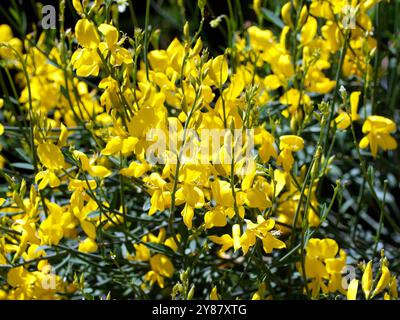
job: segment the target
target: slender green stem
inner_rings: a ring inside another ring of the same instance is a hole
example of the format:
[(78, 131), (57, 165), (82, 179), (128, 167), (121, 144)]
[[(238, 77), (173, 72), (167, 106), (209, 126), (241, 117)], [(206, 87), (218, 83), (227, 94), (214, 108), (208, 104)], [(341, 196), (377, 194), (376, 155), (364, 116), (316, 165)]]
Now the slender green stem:
[[(125, 203), (124, 184), (124, 178), (122, 174), (119, 174), (119, 183), (120, 199), (122, 208), (123, 216), (123, 221), (125, 229), (128, 230), (127, 225), (127, 216)], [(121, 152), (120, 155), (120, 171), (123, 167), (123, 156)], [(128, 241), (128, 239), (126, 236), (126, 241)]]
[(380, 237), (382, 230), (384, 222), (384, 211), (386, 196), (388, 185), (388, 183), (386, 179), (384, 182), (383, 200), (380, 203), (380, 216), (379, 223), (376, 236), (375, 239), (374, 249), (373, 251), (372, 258), (374, 258), (376, 254)]
[(381, 5), (378, 1), (376, 8), (376, 24), (375, 24), (377, 29), (376, 32), (377, 36), (376, 40), (377, 40), (376, 48), (374, 65), (373, 82), (373, 89), (371, 98), (372, 114), (375, 114), (376, 110), (376, 102), (378, 87), (378, 74), (380, 58), (380, 54), (381, 34), (381, 17), (380, 19), (381, 13)]
[(146, 0), (146, 5), (145, 22), (145, 26), (144, 45), (143, 49), (144, 51), (144, 60), (146, 71), (146, 79), (149, 80), (149, 66), (147, 54), (148, 54), (149, 34), (148, 36), (149, 30), (149, 18), (150, 4), (150, 0)]
[[(360, 161), (360, 165), (362, 174), (367, 182), (368, 185), (372, 195), (375, 201), (379, 204), (380, 200), (376, 192), (372, 182), (369, 176), (367, 171), (367, 167), (364, 159), (361, 154), (358, 142), (356, 137), (354, 125), (352, 121), (351, 122), (351, 129), (353, 140), (358, 157)], [(400, 228), (396, 223), (384, 209), (382, 213), (389, 223), (396, 231), (396, 232), (400, 232)]]
[(327, 147), (330, 134), (330, 125), (332, 121), (335, 110), (336, 98), (338, 93), (339, 87), (339, 83), (341, 72), (343, 66), (344, 60), (346, 53), (350, 37), (350, 33), (348, 31), (345, 35), (344, 45), (343, 46), (340, 53), (339, 63), (335, 79), (336, 84), (334, 89), (333, 96), (330, 107), (330, 110), (327, 123), (324, 143), (323, 144), (324, 148), (323, 152), (325, 155), (326, 151), (326, 147)]

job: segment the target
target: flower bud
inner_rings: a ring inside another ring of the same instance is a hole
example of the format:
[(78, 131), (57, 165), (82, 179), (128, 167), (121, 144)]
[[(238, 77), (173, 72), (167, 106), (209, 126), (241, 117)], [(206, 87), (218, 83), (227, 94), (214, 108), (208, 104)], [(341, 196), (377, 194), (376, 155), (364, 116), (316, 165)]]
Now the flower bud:
[(187, 296), (187, 299), (190, 300), (193, 298), (195, 289), (195, 285), (193, 283), (192, 285)]
[(201, 16), (204, 17), (204, 10), (207, 3), (207, 0), (198, 0), (198, 3), (197, 3), (201, 13)]
[(299, 25), (300, 27), (303, 26), (306, 21), (308, 16), (308, 12), (307, 7), (305, 4), (302, 8), (301, 12), (300, 13)]
[(281, 12), (282, 18), (285, 24), (292, 28), (293, 28), (293, 23), (291, 17), (291, 4), (292, 3), (288, 2), (286, 4), (282, 6)]
[(186, 20), (186, 22), (183, 29), (184, 37), (187, 39), (189, 39), (190, 35), (189, 32), (190, 32), (189, 28), (189, 24)]

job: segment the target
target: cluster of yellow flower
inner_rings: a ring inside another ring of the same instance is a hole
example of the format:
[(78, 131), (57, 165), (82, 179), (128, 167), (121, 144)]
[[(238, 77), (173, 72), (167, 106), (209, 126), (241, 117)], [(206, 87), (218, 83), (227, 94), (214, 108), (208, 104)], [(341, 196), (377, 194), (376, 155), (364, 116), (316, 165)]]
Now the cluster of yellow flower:
[[(192, 39), (186, 23), (182, 41), (175, 38), (166, 49), (147, 51), (145, 32), (136, 29), (133, 38), (121, 33), (110, 20), (100, 20), (103, 1), (90, 3), (73, 0), (73, 5), (80, 18), (73, 32), (61, 30), (59, 43), (46, 52), (46, 33), (42, 34), (36, 43), (28, 36), (24, 41), (14, 38), (10, 26), (0, 25), (0, 54), (6, 69), (16, 71), (16, 82), (22, 87), (17, 103), (23, 106), (26, 141), (21, 141), (21, 147), (32, 155), (33, 179), (16, 181), (3, 171), (9, 185), (9, 192), (1, 201), (0, 263), (8, 266), (7, 283), (0, 291), (0, 298), (25, 299), (58, 298), (77, 289), (57, 276), (51, 290), (43, 289), (42, 281), (49, 273), (51, 259), (46, 259), (46, 247), (62, 251), (66, 240), (72, 253), (89, 257), (107, 249), (103, 237), (108, 230), (118, 230), (118, 237), (133, 244), (132, 251), (125, 254), (124, 260), (146, 266), (141, 287), (145, 291), (156, 283), (162, 289), (181, 267), (164, 253), (152, 250), (159, 247), (172, 249), (170, 253), (184, 255), (190, 239), (209, 239), (208, 246), (219, 248), (215, 257), (229, 261), (239, 248), (245, 256), (256, 254), (260, 244), (267, 256), (279, 249), (301, 253), (302, 261), (297, 263), (297, 271), (304, 277), (304, 288), (311, 298), (318, 298), (320, 294), (339, 293), (355, 299), (358, 282), (352, 280), (349, 291), (342, 286), (342, 271), (346, 264), (346, 254), (333, 239), (309, 238), (304, 234), (319, 227), (326, 217), (317, 198), (318, 184), (329, 168), (330, 160), (325, 152), (331, 131), (351, 129), (355, 139), (353, 121), (364, 120), (362, 131), (365, 135), (355, 146), (362, 149), (370, 148), (372, 156), (376, 158), (379, 149), (392, 150), (398, 146), (391, 134), (396, 131), (395, 122), (382, 116), (357, 114), (361, 91), (342, 92), (342, 109), (335, 111), (335, 103), (320, 102), (317, 110), (315, 96), (339, 94), (339, 82), (327, 77), (328, 71), (335, 66), (344, 78), (353, 76), (368, 82), (371, 77), (370, 61), (377, 44), (372, 34), (373, 26), (367, 12), (378, 0), (354, 1), (356, 25), (351, 29), (342, 24), (347, 0), (318, 1), (301, 5), (302, 1), (290, 1), (283, 5), (281, 14), (284, 25), (278, 38), (269, 30), (254, 26), (248, 28), (245, 35), (235, 34), (235, 45), (216, 57), (210, 57), (198, 33)], [(138, 238), (129, 221), (130, 206), (125, 191), (135, 189), (149, 197), (148, 218), (138, 227), (142, 230), (154, 216), (165, 223), (155, 236), (150, 229)], [(379, 281), (373, 285), (371, 262), (364, 268), (363, 289), (368, 299), (389, 288), (384, 298), (397, 298), (396, 279), (391, 276), (386, 261), (381, 264)], [(310, 164), (296, 158), (307, 146), (302, 132), (310, 121), (318, 122), (320, 135)], [(0, 112), (8, 126), (17, 125), (20, 119), (11, 109), (12, 102), (7, 98), (7, 107)], [(266, 104), (276, 102), (275, 118), (269, 124), (259, 116)], [(110, 181), (119, 183), (118, 207), (107, 190)], [(253, 299), (269, 298), (269, 290), (262, 284)], [(74, 133), (82, 129), (90, 135), (90, 146)], [(260, 16), (260, 1), (254, 1), (254, 11)], [(339, 52), (341, 57), (339, 67), (332, 62)], [(218, 299), (217, 288), (213, 287), (210, 297)], [(147, 54), (143, 62), (137, 60), (143, 50)], [(94, 87), (91, 78), (100, 80)], [(240, 142), (233, 132), (241, 133)], [(149, 159), (150, 149), (156, 160)], [(2, 157), (2, 168), (8, 160)], [(204, 131), (212, 133), (204, 138)], [(29, 271), (36, 264), (37, 271)], [(174, 146), (163, 140), (174, 141)]]

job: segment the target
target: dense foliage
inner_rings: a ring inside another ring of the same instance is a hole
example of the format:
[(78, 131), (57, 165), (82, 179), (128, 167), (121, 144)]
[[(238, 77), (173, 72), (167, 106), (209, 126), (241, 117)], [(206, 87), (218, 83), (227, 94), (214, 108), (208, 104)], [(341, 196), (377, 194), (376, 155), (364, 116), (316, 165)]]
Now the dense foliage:
[[(4, 24), (0, 24), (0, 121), (0, 195), (0, 299), (161, 299), (398, 299), (400, 223), (398, 135), (400, 24), (396, 19), (400, 6), (397, 1), (363, 0), (219, 1), (183, 1), (63, 0), (47, 12), (36, 2), (31, 8), (37, 18), (13, 0), (0, 3)], [(56, 26), (45, 26), (54, 17)]]

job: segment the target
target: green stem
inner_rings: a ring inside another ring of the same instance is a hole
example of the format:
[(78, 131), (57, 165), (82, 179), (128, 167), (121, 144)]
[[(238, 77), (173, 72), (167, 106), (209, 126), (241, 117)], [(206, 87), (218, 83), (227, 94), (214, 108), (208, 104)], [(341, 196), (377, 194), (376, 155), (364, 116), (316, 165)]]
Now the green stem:
[(343, 65), (349, 41), (350, 34), (348, 31), (345, 35), (345, 39), (344, 44), (341, 50), (339, 63), (335, 79), (336, 85), (335, 84), (335, 89), (333, 95), (332, 101), (330, 106), (330, 110), (328, 119), (327, 126), (324, 143), (323, 145), (324, 147), (323, 153), (325, 154), (328, 143), (330, 131), (330, 125), (332, 121), (335, 108), (336, 99), (339, 88), (339, 83), (341, 72)]
[(380, 214), (379, 225), (377, 231), (377, 235), (376, 233), (374, 248), (372, 256), (372, 258), (374, 258), (376, 254), (378, 245), (380, 238), (381, 232), (383, 227), (384, 209), (388, 184), (387, 180), (385, 180), (384, 183), (384, 187), (383, 198), (381, 202), (380, 203)]
[(380, 18), (381, 12), (381, 6), (379, 2), (378, 3), (376, 9), (376, 26), (377, 30), (376, 32), (377, 36), (376, 41), (377, 39), (375, 58), (374, 64), (373, 85), (372, 97), (371, 98), (372, 114), (375, 114), (376, 110), (376, 101), (378, 86), (378, 74), (380, 58), (380, 54), (381, 32), (381, 28), (380, 24), (381, 24)]
[(150, 4), (150, 0), (146, 0), (146, 4), (145, 23), (145, 27), (144, 44), (144, 48), (143, 46), (144, 52), (144, 60), (146, 71), (146, 79), (149, 80), (149, 66), (147, 54), (148, 54), (148, 44), (149, 40), (148, 36), (149, 30), (148, 32), (149, 22), (149, 18)]
[[(367, 182), (368, 185), (372, 195), (375, 200), (379, 205), (380, 201), (380, 200), (377, 195), (371, 180), (368, 174), (366, 164), (364, 159), (361, 154), (358, 142), (356, 137), (354, 125), (352, 121), (351, 122), (351, 129), (353, 140), (359, 160), (360, 160), (360, 166), (362, 173), (362, 174)], [(400, 228), (392, 218), (387, 213), (384, 209), (381, 213), (382, 213), (389, 223), (395, 230), (396, 232), (400, 232)]]

